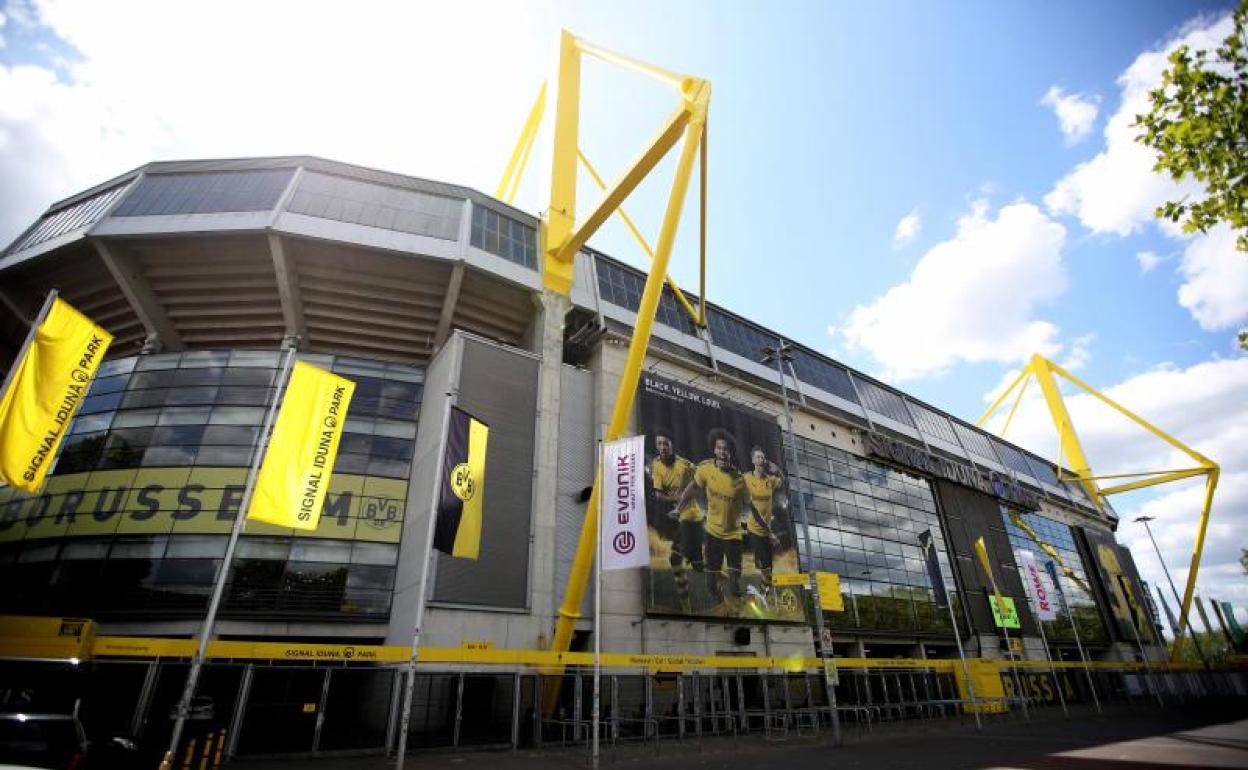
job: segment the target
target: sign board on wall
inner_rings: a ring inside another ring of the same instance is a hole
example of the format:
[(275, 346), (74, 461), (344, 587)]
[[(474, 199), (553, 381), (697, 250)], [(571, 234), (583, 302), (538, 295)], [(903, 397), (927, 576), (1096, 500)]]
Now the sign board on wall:
[[(29, 496), (9, 488), (0, 488), (0, 542), (52, 537), (100, 536), (124, 534), (228, 534), (242, 501), (247, 469), (232, 467), (186, 467), (112, 470), (51, 476), (40, 496)], [(397, 543), (400, 539), (408, 485), (406, 480), (338, 473), (333, 474), (317, 530), (299, 532), (299, 536)], [(293, 529), (252, 521), (247, 523), (247, 535), (294, 535)]]
[(987, 594), (995, 625), (1000, 628), (1017, 629), (1021, 628), (1020, 618), (1014, 600), (1009, 597), (1001, 597), (1000, 604), (995, 595)]

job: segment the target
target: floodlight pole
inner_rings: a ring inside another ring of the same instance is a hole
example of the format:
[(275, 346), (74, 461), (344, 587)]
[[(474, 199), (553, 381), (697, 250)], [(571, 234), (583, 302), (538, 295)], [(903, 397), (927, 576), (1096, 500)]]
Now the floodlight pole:
[[(830, 644), (825, 647), (822, 643), (822, 635), (825, 625), (817, 578), (817, 572), (813, 567), (809, 522), (802, 489), (802, 478), (785, 377), (784, 364), (792, 361), (792, 345), (780, 340), (777, 345), (764, 347), (762, 363), (775, 362), (780, 381), (783, 408), (789, 442), (794, 454), (794, 465), (792, 472), (796, 480), (795, 487), (803, 533), (803, 538), (809, 565), (808, 578), (815, 618), (814, 641), (818, 646), (819, 656), (823, 659), (835, 659), (834, 652)], [(825, 663), (822, 667), (826, 698), (830, 708), (834, 743), (840, 745), (841, 735), (835, 689)]]

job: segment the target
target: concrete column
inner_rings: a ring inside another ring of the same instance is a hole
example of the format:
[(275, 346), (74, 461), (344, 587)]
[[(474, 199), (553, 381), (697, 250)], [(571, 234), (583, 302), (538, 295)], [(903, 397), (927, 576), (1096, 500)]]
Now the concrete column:
[[(556, 544), (555, 535), (557, 521), (556, 504), (558, 470), (559, 408), (561, 397), (561, 375), (564, 320), (570, 308), (569, 297), (547, 290), (540, 297), (539, 317), (535, 326), (540, 325), (540, 363), (533, 488), (534, 541), (532, 551), (532, 609), (534, 617), (551, 621), (543, 624), (549, 633), (562, 597), (555, 595)], [(532, 640), (538, 647), (546, 647), (549, 638)]]

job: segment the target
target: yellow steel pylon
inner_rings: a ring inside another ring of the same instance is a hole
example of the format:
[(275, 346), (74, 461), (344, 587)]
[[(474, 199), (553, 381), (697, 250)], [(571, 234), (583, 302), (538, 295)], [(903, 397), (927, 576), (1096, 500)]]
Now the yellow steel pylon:
[[(549, 291), (567, 295), (572, 287), (576, 255), (611, 214), (618, 214), (653, 262), (639, 304), (635, 326), (604, 441), (616, 440), (627, 428), (664, 281), (699, 328), (706, 326), (706, 128), (711, 88), (708, 80), (674, 73), (589, 43), (565, 31), (561, 32), (549, 205), (541, 220), (540, 235), (544, 286)], [(612, 186), (607, 186), (585, 156), (578, 143), (581, 56), (586, 55), (641, 73), (669, 86), (679, 94), (679, 104), (653, 138)], [(669, 262), (696, 156), (700, 156), (700, 306), (696, 309), (667, 273)], [(568, 651), (596, 549), (598, 483), (594, 483), (550, 648), (556, 652)], [(622, 208), (623, 201), (683, 137), (683, 141), (657, 242), (652, 248)], [(545, 107), (547, 87), (543, 84), (496, 191), (506, 202), (513, 199), (532, 148)], [(578, 163), (582, 164), (604, 193), (601, 201), (581, 220), (575, 215)]]
[[(1004, 436), (1032, 377), (1037, 381), (1058, 434), (1059, 452), (1057, 463), (1059, 478), (1063, 472), (1063, 459), (1068, 460), (1075, 478), (1098, 508), (1104, 510), (1107, 496), (1198, 476), (1205, 476), (1205, 493), (1197, 528), (1187, 581), (1180, 611), (1180, 620), (1171, 659), (1177, 661), (1181, 652), (1204, 546), (1212, 503), (1220, 472), (1217, 464), (1111, 399), (1055, 363), (1036, 353), (1008, 387), (976, 422), (981, 426), (999, 410), (1009, 396), (1016, 392), (1015, 399), (999, 434)], [(1059, 388), (1055, 375), (1060, 376), (1197, 463), (1195, 467), (1178, 469), (1154, 470), (1097, 476), (1093, 473)], [(1112, 479), (1121, 481), (1110, 486), (1102, 486), (1097, 482)]]

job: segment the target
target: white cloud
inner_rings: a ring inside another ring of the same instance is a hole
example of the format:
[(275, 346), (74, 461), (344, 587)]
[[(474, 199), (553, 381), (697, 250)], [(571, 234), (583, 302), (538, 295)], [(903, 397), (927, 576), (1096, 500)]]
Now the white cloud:
[(1040, 103), (1052, 109), (1059, 121), (1059, 126), (1067, 144), (1077, 143), (1088, 136), (1094, 126), (1099, 110), (1100, 97), (1096, 96), (1087, 96), (1077, 93), (1065, 94), (1057, 85), (1050, 86)]
[(1163, 261), (1162, 257), (1151, 251), (1143, 251), (1136, 254), (1136, 257), (1141, 273), (1149, 273), (1154, 269)]
[(1076, 338), (1071, 342), (1071, 348), (1064, 359), (1059, 362), (1061, 366), (1072, 372), (1082, 369), (1087, 364), (1091, 357), (1090, 348), (1096, 338), (1096, 334), (1090, 333)]
[[(1102, 389), (1107, 396), (1221, 465), (1221, 470), (1199, 582), (1218, 598), (1248, 605), (1248, 587), (1238, 563), (1239, 549), (1248, 546), (1248, 398), (1248, 356), (1233, 359), (1205, 361), (1185, 368), (1163, 365)], [(1197, 517), (1203, 500), (1203, 479), (1161, 485), (1154, 490), (1111, 498), (1121, 518), (1119, 540), (1129, 545), (1146, 580), (1165, 586), (1164, 577), (1142, 526), (1132, 522), (1139, 515), (1156, 516), (1151, 528), (1182, 592), (1191, 555)], [(1065, 400), (1094, 472), (1101, 474), (1193, 467), (1194, 462), (1089, 396), (1078, 392)], [(1036, 388), (1031, 388), (1012, 421), (1008, 439), (1052, 459), (1057, 436)], [(1006, 413), (1002, 409), (989, 426), (998, 429)]]
[(1179, 303), (1189, 311), (1203, 329), (1213, 331), (1232, 328), (1248, 318), (1248, 258), (1235, 247), (1235, 233), (1224, 224), (1190, 240), (1181, 258), (1180, 271), (1185, 280), (1178, 290)]
[[(453, 4), (392, 4), (367, 0), (345, 13), (330, 3), (260, 4), (229, 0), (196, 6), (141, 0), (123, 6), (80, 0), (45, 0), (35, 12), (21, 2), (6, 5), (7, 31), (33, 26), (25, 35), (54, 43), (42, 60), (24, 66), (0, 65), (0, 242), (5, 242), (36, 217), (48, 203), (144, 163), (161, 159), (306, 153), (492, 189), (547, 66), (556, 28), (548, 10), (528, 11), (506, 3), (489, 7), (490, 24), (480, 24), (481, 8)], [(532, 87), (498, 88), (499, 72), (506, 68), (508, 81)], [(56, 52), (72, 52), (70, 63), (57, 62)], [(171, 30), (195, 30), (195, 34), (170, 34)], [(529, 170), (542, 167), (535, 156)]]
[(1062, 254), (1066, 231), (1031, 203), (1021, 201), (1004, 206), (992, 220), (987, 204), (981, 200), (959, 221), (956, 235), (925, 252), (906, 282), (896, 285), (870, 303), (853, 308), (841, 330), (849, 349), (866, 351), (883, 367), (885, 376), (897, 380), (933, 375), (959, 362), (1020, 361), (1032, 353), (1054, 354), (1060, 347), (1055, 341), (1058, 330), (1054, 324), (1034, 317), (1037, 307), (1059, 296), (1067, 286)]
[(1159, 84), (1168, 54), (1177, 45), (1186, 44), (1196, 48), (1216, 47), (1232, 30), (1229, 15), (1216, 21), (1192, 27), (1160, 48), (1141, 53), (1119, 78), (1121, 101), (1117, 110), (1108, 120), (1104, 129), (1105, 147), (1095, 157), (1078, 165), (1057, 183), (1044, 199), (1051, 212), (1074, 215), (1092, 232), (1128, 235), (1154, 219), (1154, 209), (1164, 201), (1185, 194), (1200, 193), (1194, 181), (1178, 186), (1167, 177), (1153, 172), (1155, 153), (1134, 140), (1140, 129), (1133, 127), (1136, 115), (1149, 110), (1148, 92)]
[(893, 238), (893, 244), (894, 248), (898, 248), (907, 245), (915, 239), (921, 230), (921, 220), (917, 210), (911, 211), (899, 220), (896, 226)]

